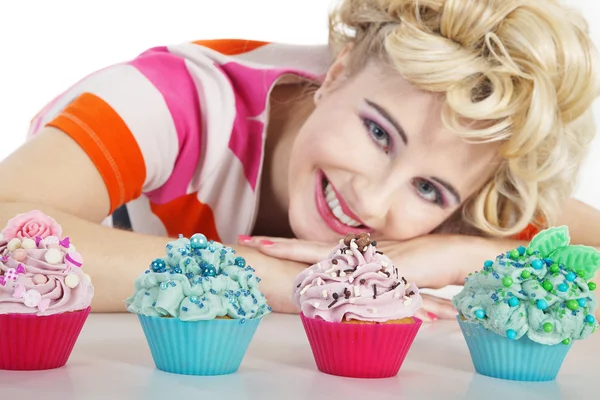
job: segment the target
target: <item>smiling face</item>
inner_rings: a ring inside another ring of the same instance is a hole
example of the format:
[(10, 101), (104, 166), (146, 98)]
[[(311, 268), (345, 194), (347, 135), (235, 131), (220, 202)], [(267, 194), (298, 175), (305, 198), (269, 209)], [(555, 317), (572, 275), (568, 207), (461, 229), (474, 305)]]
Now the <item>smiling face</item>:
[(331, 69), (320, 91), (316, 107), (298, 133), (291, 152), (288, 184), (289, 196), (289, 220), (296, 237), (322, 241), (335, 241), (348, 232), (369, 232), (378, 239), (405, 240), (431, 232), (455, 211), (490, 178), (497, 164), (498, 144), (467, 144), (443, 126), (441, 117), (442, 99), (434, 94), (421, 91), (409, 85), (398, 73), (371, 63), (348, 78), (345, 74), (345, 60), (342, 56)]

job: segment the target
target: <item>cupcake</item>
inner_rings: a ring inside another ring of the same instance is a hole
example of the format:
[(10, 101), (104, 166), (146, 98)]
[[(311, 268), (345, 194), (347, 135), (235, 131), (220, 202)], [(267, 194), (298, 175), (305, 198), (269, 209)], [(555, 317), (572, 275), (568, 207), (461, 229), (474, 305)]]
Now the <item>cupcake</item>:
[(233, 373), (237, 371), (261, 319), (271, 312), (264, 295), (258, 288), (260, 279), (242, 257), (236, 256), (235, 250), (213, 241), (208, 241), (203, 234), (195, 234), (189, 239), (182, 236), (166, 245), (166, 256), (152, 261), (149, 268), (137, 278), (134, 285), (135, 293), (126, 300), (128, 311), (137, 314), (141, 324), (157, 369), (167, 372), (189, 375), (221, 375)]
[(459, 313), (458, 320), (468, 346), (477, 373), (497, 378), (524, 381), (547, 381), (555, 379), (566, 356), (574, 341), (588, 338), (599, 327), (593, 315), (597, 305), (597, 298), (593, 291), (597, 286), (589, 281), (600, 266), (600, 253), (591, 247), (569, 244), (570, 239), (567, 227), (554, 227), (541, 232), (533, 238), (527, 247), (520, 247), (485, 262), (482, 270), (469, 276), (462, 291), (452, 300)]
[(413, 316), (423, 303), (418, 288), (404, 279), (388, 257), (376, 249), (376, 242), (371, 241), (369, 234), (364, 233), (359, 235), (349, 234), (333, 249), (328, 258), (304, 270), (296, 277), (293, 299), (300, 311), (300, 316), (318, 368), (322, 372), (334, 375), (359, 378), (383, 378), (393, 376), (397, 374), (423, 321)]
[(68, 237), (62, 237), (62, 228), (55, 220), (37, 210), (14, 216), (1, 233), (0, 247), (0, 343), (4, 344), (0, 357), (0, 370), (42, 370), (62, 367), (66, 364), (89, 313), (94, 290), (90, 277), (82, 271), (82, 258)]

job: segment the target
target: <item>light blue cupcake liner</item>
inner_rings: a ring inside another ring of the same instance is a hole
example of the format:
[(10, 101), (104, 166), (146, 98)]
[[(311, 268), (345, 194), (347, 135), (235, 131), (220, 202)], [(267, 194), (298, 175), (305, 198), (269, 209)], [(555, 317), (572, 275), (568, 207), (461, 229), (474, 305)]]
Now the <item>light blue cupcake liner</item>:
[(238, 319), (219, 319), (188, 322), (173, 318), (150, 317), (137, 314), (150, 349), (156, 368), (163, 371), (177, 374), (192, 375), (222, 375), (234, 373), (238, 370), (261, 319), (247, 319), (243, 323)]
[(537, 343), (524, 336), (517, 340), (511, 340), (486, 329), (479, 324), (464, 321), (458, 316), (458, 321), (464, 336), (471, 355), (475, 370), (480, 374), (491, 377), (509, 380), (524, 381), (550, 381), (555, 379), (572, 344), (545, 345)]

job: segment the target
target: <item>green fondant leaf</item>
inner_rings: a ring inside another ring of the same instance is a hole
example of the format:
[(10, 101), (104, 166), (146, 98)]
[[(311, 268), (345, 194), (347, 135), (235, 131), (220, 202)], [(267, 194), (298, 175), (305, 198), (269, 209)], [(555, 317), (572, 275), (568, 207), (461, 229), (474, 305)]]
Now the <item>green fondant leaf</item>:
[(549, 256), (553, 261), (563, 265), (568, 269), (575, 271), (580, 271), (579, 274), (584, 273), (584, 276), (579, 276), (587, 281), (592, 278), (596, 271), (600, 269), (600, 252), (592, 247), (581, 245), (571, 245), (557, 250)]
[(542, 257), (547, 257), (552, 253), (561, 248), (563, 248), (569, 245), (570, 238), (567, 226), (561, 226), (559, 227), (553, 227), (542, 231), (533, 237), (528, 247), (529, 248), (535, 251), (539, 251)]

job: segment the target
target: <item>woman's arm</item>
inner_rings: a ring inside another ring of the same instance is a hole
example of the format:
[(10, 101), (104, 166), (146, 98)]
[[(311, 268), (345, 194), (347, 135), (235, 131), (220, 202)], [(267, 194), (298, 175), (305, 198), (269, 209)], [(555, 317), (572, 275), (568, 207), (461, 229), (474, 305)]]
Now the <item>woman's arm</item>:
[[(99, 173), (84, 151), (68, 136), (54, 128), (46, 128), (0, 164), (0, 226), (16, 214), (38, 209), (56, 219), (84, 257), (84, 269), (92, 278), (96, 291), (92, 306), (98, 312), (125, 311), (124, 299), (131, 295), (135, 278), (147, 268), (152, 259), (164, 255), (164, 248), (168, 238), (151, 236), (109, 228), (99, 224), (109, 212), (109, 196), (105, 185)], [(241, 256), (245, 257), (261, 277), (261, 288), (275, 311), (292, 312), (296, 309), (291, 301), (291, 289), (288, 284), (305, 265), (298, 263), (271, 259), (252, 249), (236, 248)]]

